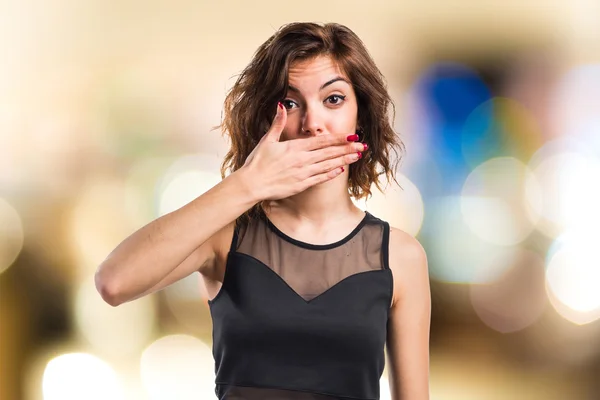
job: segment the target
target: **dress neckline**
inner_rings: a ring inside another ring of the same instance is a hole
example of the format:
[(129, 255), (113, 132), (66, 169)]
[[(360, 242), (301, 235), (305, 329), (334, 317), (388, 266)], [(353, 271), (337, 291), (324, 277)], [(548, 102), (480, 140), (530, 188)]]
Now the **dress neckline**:
[(298, 240), (291, 237), (283, 232), (274, 224), (270, 220), (265, 213), (261, 213), (264, 220), (269, 229), (273, 231), (277, 235), (284, 240), (299, 247), (312, 250), (329, 250), (340, 246), (346, 243), (354, 237), (362, 228), (366, 223), (370, 215), (368, 211), (364, 211), (365, 214), (357, 226), (347, 235), (343, 238), (335, 242), (327, 244), (313, 244)]

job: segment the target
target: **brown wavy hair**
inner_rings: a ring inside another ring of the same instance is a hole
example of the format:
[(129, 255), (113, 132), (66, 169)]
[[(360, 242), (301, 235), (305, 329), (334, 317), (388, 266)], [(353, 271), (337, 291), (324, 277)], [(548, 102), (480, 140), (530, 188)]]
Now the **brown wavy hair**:
[[(222, 123), (218, 127), (231, 142), (231, 146), (223, 161), (221, 168), (222, 178), (243, 166), (248, 156), (269, 128), (276, 111), (277, 102), (282, 101), (288, 90), (288, 70), (294, 62), (308, 60), (320, 56), (329, 56), (351, 82), (356, 95), (358, 106), (358, 126), (361, 130), (360, 139), (369, 146), (369, 151), (365, 152), (361, 160), (349, 165), (349, 193), (356, 199), (370, 196), (372, 183), (382, 192), (379, 180), (380, 175), (385, 175), (387, 183), (396, 182), (395, 171), (401, 155), (406, 150), (403, 143), (391, 126), (395, 116), (395, 107), (387, 89), (385, 80), (359, 37), (347, 27), (336, 23), (319, 24), (298, 22), (284, 25), (257, 49), (250, 63), (240, 74), (225, 98)], [(255, 207), (246, 214), (250, 215), (261, 211), (261, 207)], [(395, 153), (394, 161), (390, 158), (391, 151)]]

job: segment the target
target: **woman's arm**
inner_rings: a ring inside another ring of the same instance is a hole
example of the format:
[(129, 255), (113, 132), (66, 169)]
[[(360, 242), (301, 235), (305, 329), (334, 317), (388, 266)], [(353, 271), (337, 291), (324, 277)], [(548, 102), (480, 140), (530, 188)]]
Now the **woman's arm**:
[(393, 276), (394, 288), (387, 343), (389, 377), (392, 400), (429, 400), (429, 340), (431, 309), (431, 302), (427, 258), (425, 251), (419, 242), (408, 234), (400, 230), (392, 228), (390, 233), (389, 262)]
[(280, 142), (280, 137), (286, 124), (287, 116), (283, 105), (278, 104), (276, 115), (270, 128), (247, 158), (243, 167), (230, 175), (210, 190), (182, 208), (161, 217), (138, 230), (118, 245), (100, 265), (95, 276), (96, 287), (105, 301), (114, 306), (156, 291), (198, 270), (202, 272), (210, 269), (214, 262), (216, 251), (222, 249), (223, 240), (231, 230), (231, 225), (235, 219), (260, 201), (284, 198), (300, 192), (312, 186), (333, 179), (343, 171), (343, 166), (357, 161), (356, 152), (365, 150), (361, 143), (354, 143), (356, 135), (332, 134)]
[(240, 170), (230, 175), (210, 190), (184, 206), (151, 222), (135, 232), (118, 245), (98, 267), (95, 277), (96, 287), (105, 301), (114, 306), (130, 301), (161, 289), (203, 268), (210, 268), (215, 256), (215, 252), (224, 235), (217, 234), (228, 228), (236, 218), (259, 201), (248, 186), (244, 171)]

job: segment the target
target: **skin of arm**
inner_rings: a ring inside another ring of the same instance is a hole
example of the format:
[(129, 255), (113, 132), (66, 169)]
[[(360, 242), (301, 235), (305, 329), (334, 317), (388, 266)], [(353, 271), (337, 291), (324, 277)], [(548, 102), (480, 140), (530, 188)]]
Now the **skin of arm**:
[(248, 180), (241, 169), (231, 174), (218, 184), (205, 193), (186, 205), (149, 223), (132, 234), (120, 243), (99, 266), (95, 275), (96, 288), (102, 297), (108, 304), (115, 306), (141, 297), (159, 290), (197, 271), (202, 272), (213, 267), (217, 252), (220, 248), (226, 233), (231, 231), (231, 225), (236, 218), (259, 201), (247, 184)]
[(423, 248), (417, 239), (398, 229), (391, 228), (390, 233), (389, 256), (389, 263), (393, 276), (394, 289), (388, 329), (387, 348), (389, 378), (391, 395), (393, 400), (430, 400), (429, 381), (429, 342), (431, 311), (431, 299), (427, 257)]

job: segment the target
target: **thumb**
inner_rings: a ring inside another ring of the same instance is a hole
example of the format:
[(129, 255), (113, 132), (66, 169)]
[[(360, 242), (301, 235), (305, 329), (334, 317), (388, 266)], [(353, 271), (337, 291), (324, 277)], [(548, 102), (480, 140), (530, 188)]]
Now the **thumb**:
[(268, 141), (275, 142), (279, 141), (282, 132), (286, 124), (287, 118), (287, 113), (282, 103), (278, 101), (277, 111), (272, 124), (265, 136)]

